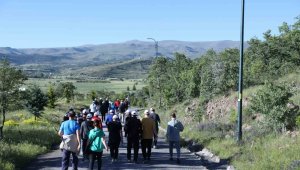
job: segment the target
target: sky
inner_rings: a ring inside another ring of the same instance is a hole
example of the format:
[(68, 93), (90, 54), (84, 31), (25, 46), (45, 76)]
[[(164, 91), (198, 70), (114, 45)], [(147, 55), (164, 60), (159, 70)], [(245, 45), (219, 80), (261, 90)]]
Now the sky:
[[(231, 40), (240, 41), (241, 5), (241, 0), (0, 0), (0, 47), (27, 48), (69, 47), (94, 44), (117, 43), (133, 40), (150, 41), (146, 38), (153, 38), (158, 41), (167, 40), (192, 41), (208, 41)], [(296, 17), (300, 15), (300, 0), (245, 0), (245, 19), (244, 40), (248, 40), (255, 37), (262, 39), (263, 33), (270, 29), (273, 34), (278, 34), (278, 27), (284, 22), (291, 24), (295, 23)]]

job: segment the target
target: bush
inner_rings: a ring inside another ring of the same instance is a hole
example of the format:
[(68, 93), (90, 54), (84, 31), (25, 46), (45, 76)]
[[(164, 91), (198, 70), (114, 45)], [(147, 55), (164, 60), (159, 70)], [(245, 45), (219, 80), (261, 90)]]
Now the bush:
[(29, 125), (43, 125), (44, 126), (50, 124), (46, 121), (39, 120), (35, 120), (35, 118), (33, 117), (32, 118), (23, 120), (22, 123), (22, 124)]
[(283, 128), (292, 129), (295, 125), (295, 119), (297, 115), (294, 111), (287, 106), (289, 99), (292, 95), (292, 94), (288, 85), (282, 84), (266, 83), (252, 98), (250, 102), (251, 104), (249, 110), (253, 113), (259, 113), (263, 114), (267, 117), (264, 121), (264, 123), (275, 131), (277, 132)]
[(9, 120), (4, 122), (4, 126), (18, 126), (19, 125), (16, 121), (12, 120)]

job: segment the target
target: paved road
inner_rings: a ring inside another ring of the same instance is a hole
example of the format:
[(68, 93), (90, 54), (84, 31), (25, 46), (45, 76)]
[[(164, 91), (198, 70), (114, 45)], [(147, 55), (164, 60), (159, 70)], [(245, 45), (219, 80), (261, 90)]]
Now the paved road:
[[(181, 149), (182, 152), (181, 157), (181, 165), (176, 164), (176, 161), (170, 161), (169, 159), (168, 148), (167, 143), (164, 142), (164, 139), (160, 138), (158, 142), (158, 149), (152, 149), (152, 153), (151, 160), (147, 163), (143, 164), (142, 161), (141, 148), (139, 152), (138, 164), (130, 163), (127, 162), (126, 153), (126, 143), (122, 144), (119, 151), (119, 158), (118, 162), (111, 163), (109, 152), (104, 151), (102, 161), (102, 169), (119, 169), (123, 170), (138, 169), (162, 169), (171, 170), (182, 169), (186, 170), (187, 169), (201, 169), (199, 170), (207, 169), (211, 169), (210, 165), (206, 163), (200, 161), (196, 156), (185, 149)], [(26, 170), (57, 170), (61, 169), (61, 151), (58, 149), (48, 153), (40, 156), (27, 167)], [(88, 161), (83, 161), (81, 156), (79, 156), (79, 165), (78, 163), (79, 170), (86, 170), (88, 166)], [(219, 167), (215, 167), (212, 169), (225, 169), (221, 166)], [(176, 157), (176, 152), (174, 148), (174, 157)], [(206, 167), (202, 165), (205, 163)], [(126, 140), (124, 137), (124, 143)], [(106, 128), (103, 129), (106, 130)]]

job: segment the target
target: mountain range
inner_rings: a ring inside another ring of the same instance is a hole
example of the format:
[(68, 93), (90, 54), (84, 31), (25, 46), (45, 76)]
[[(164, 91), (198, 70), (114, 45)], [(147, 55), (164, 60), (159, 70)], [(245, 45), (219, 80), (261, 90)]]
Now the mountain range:
[[(74, 47), (44, 48), (30, 48), (22, 49), (7, 47), (0, 47), (0, 57), (7, 57), (11, 63), (20, 67), (25, 70), (39, 70), (43, 72), (66, 73), (66, 69), (73, 70), (70, 72), (74, 73), (80, 70), (79, 74), (92, 75), (94, 76), (101, 72), (100, 68), (97, 72), (97, 67), (105, 65), (110, 64), (118, 64), (119, 68), (121, 63), (128, 64), (128, 61), (133, 61), (137, 64), (137, 59), (147, 63), (155, 56), (155, 45), (154, 41), (144, 41), (133, 40), (121, 43), (115, 43), (96, 45), (86, 45)], [(219, 52), (227, 48), (239, 48), (239, 42), (227, 40), (221, 41), (214, 41), (194, 42), (180, 41), (166, 40), (158, 42), (158, 55), (172, 58), (175, 52), (182, 53), (191, 58), (196, 58), (200, 57), (209, 49), (213, 49), (218, 52)], [(86, 71), (93, 67), (92, 72)], [(140, 68), (147, 69), (144, 66)]]

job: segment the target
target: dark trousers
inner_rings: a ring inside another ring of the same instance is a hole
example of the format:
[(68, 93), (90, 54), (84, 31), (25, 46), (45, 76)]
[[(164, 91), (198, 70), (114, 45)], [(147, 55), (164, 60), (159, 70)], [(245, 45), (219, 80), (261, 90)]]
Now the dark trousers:
[(170, 158), (173, 158), (173, 146), (175, 145), (176, 150), (177, 154), (177, 159), (181, 158), (180, 157), (180, 142), (178, 141), (169, 141), (169, 150)]
[(138, 138), (136, 139), (128, 138), (127, 141), (127, 159), (130, 160), (131, 160), (131, 149), (133, 146), (134, 152), (134, 159), (132, 160), (137, 161), (138, 155), (139, 146), (139, 142)]
[(154, 146), (157, 146), (157, 142), (158, 138), (157, 136), (155, 137), (154, 138), (153, 143), (154, 141)]
[(104, 152), (95, 152), (91, 151), (93, 152), (89, 154), (89, 170), (93, 170), (95, 160), (97, 159), (98, 165), (98, 170), (101, 170), (102, 162), (102, 153)]
[(106, 121), (105, 120), (105, 117), (106, 113), (101, 113), (102, 118), (102, 122)]
[(72, 155), (72, 164), (73, 170), (77, 170), (78, 168), (78, 158), (76, 154), (76, 153), (63, 149), (62, 154), (62, 170), (68, 170), (70, 157), (71, 153)]
[(152, 141), (152, 139), (142, 139), (142, 144), (141, 142), (142, 146), (142, 150), (143, 158), (146, 159), (150, 159), (151, 155)]
[(112, 159), (118, 159), (119, 145), (120, 144), (110, 144), (110, 154)]
[(82, 148), (83, 158), (87, 158), (89, 156), (86, 154), (87, 140), (89, 139), (82, 139)]

